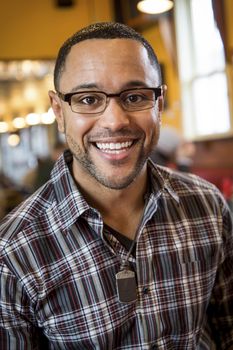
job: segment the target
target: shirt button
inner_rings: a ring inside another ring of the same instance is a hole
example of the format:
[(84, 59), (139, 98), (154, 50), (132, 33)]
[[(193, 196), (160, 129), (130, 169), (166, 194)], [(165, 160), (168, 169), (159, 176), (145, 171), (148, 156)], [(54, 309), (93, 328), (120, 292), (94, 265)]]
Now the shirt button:
[(147, 287), (143, 287), (143, 290), (142, 291), (144, 295), (148, 294), (149, 292), (149, 288)]

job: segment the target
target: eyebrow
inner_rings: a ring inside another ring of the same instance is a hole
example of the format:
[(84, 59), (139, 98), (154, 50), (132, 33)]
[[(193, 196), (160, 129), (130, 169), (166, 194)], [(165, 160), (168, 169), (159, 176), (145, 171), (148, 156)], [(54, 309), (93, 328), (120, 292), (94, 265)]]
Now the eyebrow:
[(98, 89), (98, 86), (94, 83), (91, 83), (87, 84), (83, 84), (77, 85), (71, 89), (71, 92), (75, 92), (81, 89)]
[[(70, 92), (75, 92), (79, 90), (86, 89), (94, 89), (101, 90), (101, 88), (97, 85), (99, 84), (93, 83), (85, 83), (87, 84), (82, 84), (74, 86), (71, 90)], [(135, 87), (148, 87), (146, 83), (142, 81), (136, 80), (132, 81), (130, 81), (123, 85), (121, 90), (122, 90)]]

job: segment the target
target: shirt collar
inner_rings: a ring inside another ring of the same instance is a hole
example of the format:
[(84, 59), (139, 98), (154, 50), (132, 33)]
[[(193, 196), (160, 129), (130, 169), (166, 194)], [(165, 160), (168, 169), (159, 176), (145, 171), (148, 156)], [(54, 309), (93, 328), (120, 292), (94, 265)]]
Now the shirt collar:
[(167, 191), (170, 196), (179, 204), (179, 197), (175, 190), (173, 189), (171, 177), (172, 177), (173, 171), (166, 167), (161, 166), (157, 165), (149, 158), (148, 161), (148, 167), (150, 179), (151, 186), (151, 190), (152, 194), (156, 197), (156, 199), (166, 191)]
[(79, 191), (71, 174), (71, 168), (73, 160), (73, 156), (69, 150), (66, 150), (62, 156), (58, 160), (55, 165), (51, 174), (51, 178), (56, 198), (56, 208), (59, 221), (62, 229), (67, 229), (75, 223), (80, 216), (84, 215), (86, 212), (91, 210), (91, 208), (86, 201)]

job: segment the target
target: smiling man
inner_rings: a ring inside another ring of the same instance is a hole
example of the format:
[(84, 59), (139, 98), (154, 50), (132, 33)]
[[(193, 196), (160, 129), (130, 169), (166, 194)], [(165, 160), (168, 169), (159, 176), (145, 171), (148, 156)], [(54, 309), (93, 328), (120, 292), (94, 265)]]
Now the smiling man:
[(129, 349), (200, 349), (230, 349), (233, 345), (233, 238), (230, 212), (218, 190), (212, 185), (192, 175), (177, 173), (152, 163), (149, 157), (158, 141), (165, 88), (162, 84), (159, 65), (156, 56), (148, 42), (131, 28), (117, 23), (96, 23), (77, 32), (62, 45), (57, 58), (54, 75), (55, 91), (49, 92), (52, 107), (56, 116), (59, 131), (65, 134), (68, 148), (56, 163), (49, 181), (1, 223), (0, 348), (5, 349)]
[[(72, 46), (64, 64), (62, 68), (56, 67), (55, 73), (60, 74), (60, 78), (56, 85), (57, 93), (49, 92), (53, 108), (57, 118), (59, 130), (65, 133), (68, 146), (74, 157), (72, 167), (73, 175), (89, 203), (100, 210), (105, 222), (125, 235), (133, 239), (144, 209), (144, 196), (147, 184), (147, 165), (146, 161), (157, 142), (159, 133), (160, 117), (163, 95), (163, 90), (161, 86), (159, 67), (156, 57), (150, 58), (145, 47), (139, 41), (120, 38), (109, 40), (99, 38), (86, 40)], [(114, 213), (109, 212), (109, 207), (113, 208)]]

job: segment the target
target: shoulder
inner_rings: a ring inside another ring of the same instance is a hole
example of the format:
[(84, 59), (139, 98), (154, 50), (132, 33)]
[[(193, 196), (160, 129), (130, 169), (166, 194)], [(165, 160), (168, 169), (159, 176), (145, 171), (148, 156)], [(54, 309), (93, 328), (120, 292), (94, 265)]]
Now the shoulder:
[(15, 239), (18, 234), (23, 231), (40, 225), (43, 221), (46, 222), (46, 217), (54, 206), (56, 201), (53, 185), (50, 180), (48, 182), (28, 198), (11, 212), (1, 221), (0, 226), (0, 248), (8, 241)]
[(71, 189), (68, 166), (67, 167), (67, 161), (72, 159), (69, 153), (66, 158), (62, 156), (57, 160), (51, 173), (50, 179), (41, 187), (21, 204), (5, 217), (0, 224), (0, 247), (15, 240), (17, 241), (18, 237), (29, 235), (30, 239), (34, 239), (36, 237), (42, 232), (50, 232), (54, 228), (58, 226), (54, 223), (59, 222), (59, 203), (63, 206), (67, 203), (67, 195)]
[(202, 178), (197, 175), (191, 173), (183, 172), (177, 170), (171, 169), (167, 167), (159, 165), (155, 165), (153, 162), (153, 168), (155, 172), (153, 171), (154, 175), (156, 176), (156, 171), (159, 172), (164, 179), (169, 181), (173, 186), (176, 186), (177, 190), (186, 188), (188, 189), (191, 187), (193, 189), (199, 188), (205, 190), (215, 191), (219, 191), (214, 184), (213, 184)]
[[(180, 212), (184, 220), (189, 220), (194, 225), (204, 225), (205, 229), (209, 229), (214, 226), (216, 231), (215, 232), (221, 233), (225, 242), (230, 242), (231, 247), (233, 243), (233, 216), (220, 190), (213, 184), (196, 175), (188, 173), (184, 173), (161, 166), (153, 165), (152, 168), (152, 173), (155, 180), (160, 176), (163, 179), (164, 187), (167, 191), (163, 191), (162, 199), (161, 210), (168, 209), (174, 211), (173, 218), (177, 214), (180, 219)], [(171, 205), (170, 198), (176, 199), (178, 206)]]
[(182, 172), (174, 170), (168, 170), (169, 176), (169, 180), (171, 181), (172, 185), (176, 187), (178, 191), (179, 190), (187, 189), (189, 193), (189, 191), (197, 190), (198, 192), (203, 191), (209, 191), (215, 193), (215, 194), (219, 192), (219, 191), (215, 185), (202, 178), (197, 175), (190, 173)]
[(213, 206), (220, 208), (222, 210), (227, 209), (227, 206), (222, 194), (218, 188), (215, 185), (196, 175), (191, 173), (186, 173), (178, 171), (161, 166), (155, 165), (153, 163), (152, 170), (153, 175), (155, 178), (159, 174), (167, 185), (169, 187), (175, 192), (179, 199), (188, 205), (189, 202), (195, 203), (202, 203), (202, 205)]

